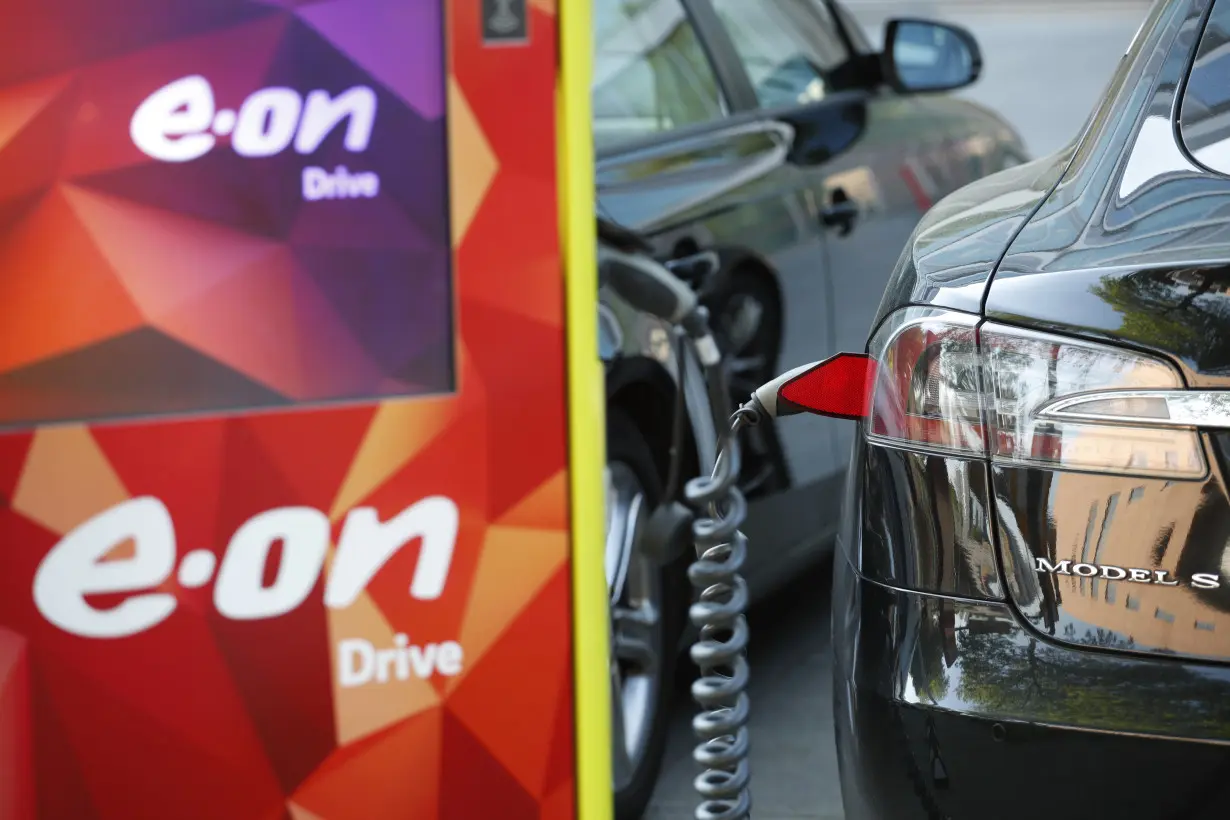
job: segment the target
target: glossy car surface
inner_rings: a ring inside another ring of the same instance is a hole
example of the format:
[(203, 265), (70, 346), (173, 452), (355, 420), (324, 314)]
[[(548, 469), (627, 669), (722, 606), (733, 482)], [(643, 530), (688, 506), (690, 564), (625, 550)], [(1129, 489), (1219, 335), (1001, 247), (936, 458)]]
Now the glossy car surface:
[[(900, 368), (881, 356), (872, 419), (855, 427), (834, 579), (835, 713), (844, 802), (848, 818), (1222, 817), (1230, 790), (1230, 503), (1226, 474), (1230, 405), (1215, 391), (1230, 388), (1230, 183), (1225, 124), (1230, 96), (1230, 0), (1161, 0), (1151, 9), (1084, 132), (1068, 149), (977, 182), (938, 204), (919, 225), (887, 288), (868, 350), (875, 355), (894, 328), (915, 321), (950, 346), (926, 359), (927, 390), (949, 401), (898, 441), (876, 414), (890, 415), (885, 375)], [(965, 441), (933, 434), (954, 425), (962, 389), (980, 395), (982, 411), (959, 423), (981, 435)], [(944, 375), (959, 352), (975, 359), (982, 382), (958, 390)], [(1199, 399), (1205, 409), (1189, 423), (1155, 403), (1164, 393), (1177, 402)], [(1069, 400), (1100, 404), (1100, 413), (1070, 423), (1054, 409)]]
[[(879, 56), (839, 5), (819, 0), (778, 0), (771, 5), (735, 0), (656, 0), (638, 4), (596, 0), (594, 109), (599, 209), (603, 216), (646, 235), (662, 260), (714, 249), (722, 256), (722, 270), (701, 289), (734, 372), (733, 389), (738, 402), (779, 371), (863, 344), (898, 254), (925, 210), (962, 185), (1025, 160), (1019, 138), (999, 117), (980, 107), (943, 94), (910, 95), (893, 89), (879, 73)], [(800, 567), (829, 551), (838, 520), (841, 481), (846, 469), (851, 431), (840, 423), (811, 419), (758, 429), (746, 449), (743, 489), (751, 501), (746, 531), (754, 546), (747, 570), (753, 596), (761, 598)]]
[[(732, 373), (732, 399), (738, 403), (777, 372), (863, 340), (901, 246), (931, 202), (959, 186), (1024, 159), (1019, 139), (999, 118), (981, 108), (935, 93), (963, 87), (978, 77), (982, 57), (966, 31), (920, 21), (891, 22), (886, 29), (884, 55), (873, 51), (839, 6), (820, 0), (779, 0), (764, 4), (737, 0), (596, 0), (594, 108), (599, 217), (637, 234), (637, 247), (669, 264), (714, 255), (718, 265), (675, 270), (702, 296)], [(668, 327), (633, 310), (605, 288), (600, 313), (608, 389), (608, 579), (611, 585), (614, 790), (617, 820), (638, 817), (649, 798), (665, 743), (672, 648), (689, 636), (682, 620), (690, 590), (684, 575), (686, 553), (660, 577), (628, 568), (646, 564), (644, 544), (634, 536), (663, 501), (680, 498), (683, 481), (712, 466), (714, 433), (698, 369), (679, 364)], [(745, 448), (741, 486), (751, 503), (746, 529), (755, 547), (746, 567), (753, 597), (763, 597), (801, 566), (827, 554), (835, 532), (849, 431), (814, 419), (790, 428), (759, 427)], [(683, 440), (676, 443), (672, 428), (680, 383), (686, 392)], [(683, 460), (673, 473), (670, 452)]]

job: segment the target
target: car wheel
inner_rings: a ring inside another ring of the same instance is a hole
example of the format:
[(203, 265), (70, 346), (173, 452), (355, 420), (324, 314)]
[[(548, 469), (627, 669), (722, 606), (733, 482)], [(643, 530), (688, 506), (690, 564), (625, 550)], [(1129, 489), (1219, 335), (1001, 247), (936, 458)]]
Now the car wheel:
[(680, 580), (645, 553), (639, 536), (650, 513), (661, 500), (661, 483), (651, 450), (635, 424), (617, 409), (609, 410), (607, 432), (605, 565), (610, 603), (613, 790), (616, 820), (638, 820), (646, 809), (658, 777), (665, 748), (682, 607)]

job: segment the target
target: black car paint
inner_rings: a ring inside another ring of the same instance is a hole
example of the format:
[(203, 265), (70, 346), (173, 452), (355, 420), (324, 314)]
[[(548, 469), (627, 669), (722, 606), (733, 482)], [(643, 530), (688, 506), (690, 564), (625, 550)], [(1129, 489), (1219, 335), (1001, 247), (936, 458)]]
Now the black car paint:
[[(867, 67), (878, 65), (863, 34), (839, 5), (824, 3), (843, 24), (842, 37), (858, 52), (821, 102), (771, 109), (759, 108), (753, 87), (719, 19), (706, 0), (683, 0), (692, 23), (702, 39), (731, 113), (719, 121), (682, 128), (599, 152), (596, 173), (600, 213), (649, 237), (660, 257), (673, 258), (709, 248), (722, 254), (723, 269), (703, 294), (716, 312), (728, 281), (752, 282), (780, 314), (776, 337), (765, 346), (764, 365), (737, 386), (743, 396), (775, 373), (862, 343), (879, 307), (884, 282), (903, 244), (932, 201), (910, 186), (901, 169), (908, 165), (929, 177), (934, 200), (976, 179), (1025, 160), (1019, 137), (995, 114), (975, 104), (939, 95), (904, 96), (869, 78)], [(810, 417), (781, 426), (761, 425), (746, 448), (744, 489), (751, 502), (745, 530), (755, 547), (749, 557), (746, 574), (754, 597), (762, 597), (830, 548), (839, 514), (840, 491), (850, 436), (848, 425)]]
[(900, 591), (840, 570), (833, 576), (834, 630), (848, 637), (836, 643), (835, 667), (851, 671), (835, 680), (836, 731), (845, 815), (850, 820), (884, 818), (892, 820), (1082, 818), (1221, 818), (1230, 794), (1230, 752), (1224, 744), (1230, 733), (1230, 675), (1167, 660), (1086, 651), (1057, 646), (1022, 627), (1010, 605)]
[[(1084, 526), (1090, 505), (1101, 504), (1109, 564), (1120, 563), (1126, 544), (1152, 538), (1157, 548), (1150, 560), (1176, 559), (1199, 572), (1224, 560), (1230, 533), (1226, 436), (1204, 434), (1211, 473), (1201, 482), (1169, 482), (1016, 468), (877, 447), (854, 435), (833, 589), (834, 709), (845, 813), (850, 820), (929, 818), (1224, 817), (1230, 782), (1230, 638), (1223, 633), (1184, 647), (1130, 644), (1123, 597), (1085, 630), (1062, 630), (1067, 602), (1055, 595), (1052, 579), (1036, 574), (1029, 559), (1055, 547), (1056, 530)], [(1082, 136), (1063, 152), (976, 183), (938, 206), (918, 228), (894, 275), (876, 320), (907, 304), (962, 310), (994, 320), (1151, 352), (1175, 363), (1189, 387), (1230, 388), (1230, 180), (1195, 166), (1180, 145), (1139, 144), (1142, 123), (1152, 116), (1171, 124), (1209, 3), (1204, 0), (1163, 0), (1155, 5)], [(1105, 510), (1132, 503), (1159, 505), (1180, 526), (1135, 533)], [(1230, 611), (1230, 599), (1220, 589), (1195, 601), (1196, 611), (1218, 617)], [(1136, 149), (1146, 170), (1121, 197), (1120, 180)], [(994, 205), (1015, 192), (1019, 201)]]

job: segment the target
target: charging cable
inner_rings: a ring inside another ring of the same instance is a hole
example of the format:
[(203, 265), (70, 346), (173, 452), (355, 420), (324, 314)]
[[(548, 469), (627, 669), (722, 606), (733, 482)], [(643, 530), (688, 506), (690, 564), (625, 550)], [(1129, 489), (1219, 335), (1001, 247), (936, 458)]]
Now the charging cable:
[[(740, 430), (763, 421), (804, 412), (853, 418), (866, 412), (867, 385), (874, 371), (866, 357), (845, 354), (792, 369), (755, 390), (747, 402), (732, 412), (729, 383), (720, 351), (709, 329), (708, 313), (691, 287), (650, 256), (642, 241), (623, 241), (619, 249), (608, 242), (599, 244), (599, 276), (630, 306), (678, 327), (692, 344), (702, 366), (714, 424), (719, 433), (718, 454), (711, 475), (692, 478), (684, 487), (684, 498), (696, 515), (690, 521), (696, 556), (686, 573), (696, 593), (688, 618), (700, 633), (689, 654), (700, 671), (691, 692), (700, 709), (692, 724), (698, 743), (692, 755), (703, 771), (693, 782), (700, 801), (693, 816), (698, 820), (746, 820), (751, 817), (748, 667), (746, 652), (750, 633), (745, 613), (749, 602), (748, 586), (740, 573), (747, 558), (747, 539), (740, 530), (747, 516), (747, 502), (737, 483), (741, 470)], [(608, 236), (614, 228), (599, 221), (599, 236)], [(840, 396), (845, 403), (824, 397)]]

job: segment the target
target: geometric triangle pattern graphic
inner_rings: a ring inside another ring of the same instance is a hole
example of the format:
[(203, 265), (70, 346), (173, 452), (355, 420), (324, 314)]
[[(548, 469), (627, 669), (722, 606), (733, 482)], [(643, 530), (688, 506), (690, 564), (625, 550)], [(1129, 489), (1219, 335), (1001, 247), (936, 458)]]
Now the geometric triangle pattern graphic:
[(0, 785), (1, 820), (175, 818), (202, 820), (379, 820), (396, 818), (573, 820), (576, 811), (563, 288), (555, 196), (555, 0), (531, 0), (528, 44), (487, 49), (480, 40), (482, 4), (449, 0), (41, 0), (0, 31), (0, 389)]
[[(314, 402), (449, 393), (455, 389), (448, 118), (445, 113), (444, 14), (439, 0), (337, 0), (281, 6), (247, 0), (120, 0), (87, 39), (77, 35), (81, 15), (94, 16), (85, 0), (51, 0), (6, 28), (3, 41), (35, 33), (44, 49), (24, 56), (22, 82), (0, 80), (0, 294), (6, 329), (0, 348), (0, 426), (274, 407)], [(103, 376), (121, 341), (128, 366), (123, 377)]]

